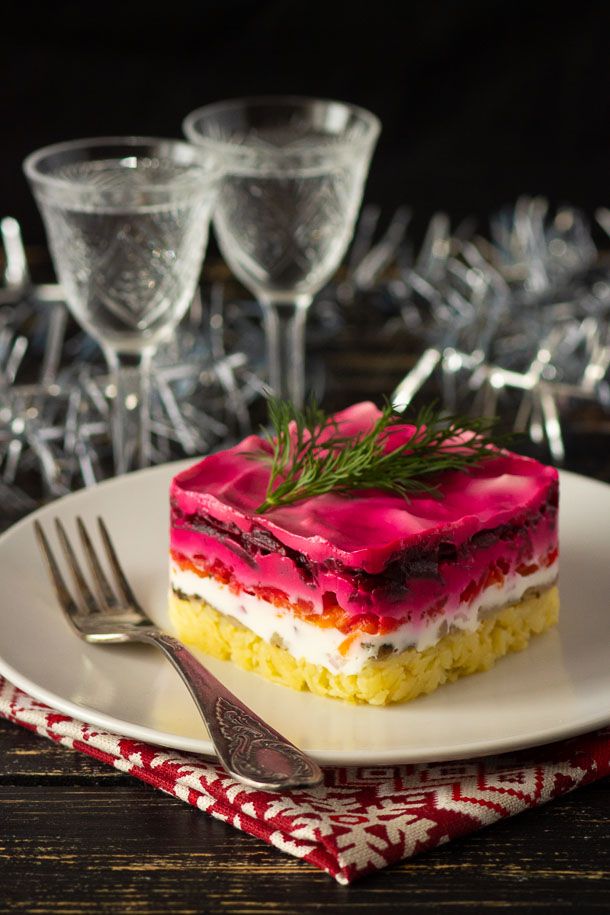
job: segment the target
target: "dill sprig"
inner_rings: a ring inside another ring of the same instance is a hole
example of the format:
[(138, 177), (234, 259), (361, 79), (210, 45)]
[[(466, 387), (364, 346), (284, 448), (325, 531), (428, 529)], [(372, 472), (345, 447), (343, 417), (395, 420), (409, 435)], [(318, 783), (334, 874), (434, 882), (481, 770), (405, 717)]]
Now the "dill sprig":
[(345, 494), (355, 490), (381, 489), (406, 497), (419, 493), (438, 498), (442, 496), (438, 484), (429, 479), (447, 471), (465, 471), (497, 453), (497, 445), (491, 437), (494, 421), (486, 418), (475, 419), (458, 416), (445, 416), (432, 405), (422, 408), (411, 423), (415, 428), (409, 440), (392, 450), (384, 449), (394, 426), (405, 423), (404, 415), (396, 413), (390, 403), (386, 403), (379, 417), (369, 430), (354, 436), (343, 436), (334, 417), (326, 415), (313, 400), (301, 411), (288, 402), (270, 398), (268, 406), (272, 429), (264, 434), (270, 445), (270, 476), (264, 502), (255, 510), (260, 513), (329, 492)]

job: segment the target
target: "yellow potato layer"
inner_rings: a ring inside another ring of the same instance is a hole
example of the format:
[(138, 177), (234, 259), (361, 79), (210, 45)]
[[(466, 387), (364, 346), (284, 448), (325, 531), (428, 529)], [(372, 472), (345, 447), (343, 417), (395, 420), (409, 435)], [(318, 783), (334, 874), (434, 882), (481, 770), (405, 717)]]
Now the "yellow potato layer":
[(435, 645), (420, 652), (411, 648), (383, 659), (367, 661), (358, 674), (334, 674), (324, 667), (293, 657), (286, 649), (269, 644), (251, 631), (198, 598), (182, 599), (170, 591), (170, 617), (180, 639), (218, 658), (232, 661), (242, 668), (297, 690), (307, 690), (320, 695), (376, 705), (407, 701), (466, 675), (490, 669), (497, 659), (510, 652), (523, 650), (527, 645), (531, 635), (543, 632), (557, 622), (559, 609), (559, 590), (555, 586), (541, 593), (535, 592), (483, 619), (475, 632), (452, 631)]

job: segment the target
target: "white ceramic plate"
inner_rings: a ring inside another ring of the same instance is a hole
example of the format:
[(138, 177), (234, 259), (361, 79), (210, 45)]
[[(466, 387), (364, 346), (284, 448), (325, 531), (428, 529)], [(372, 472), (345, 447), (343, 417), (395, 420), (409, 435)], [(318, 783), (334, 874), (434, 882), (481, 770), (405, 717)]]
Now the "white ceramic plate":
[[(492, 671), (463, 679), (411, 703), (384, 708), (356, 706), (287, 689), (214, 659), (205, 659), (214, 673), (266, 720), (322, 763), (374, 765), (458, 759), (531, 746), (584, 732), (610, 722), (610, 486), (565, 472), (561, 476), (561, 611), (559, 628), (535, 639), (525, 652), (502, 659)], [(179, 676), (155, 649), (141, 646), (94, 646), (83, 643), (71, 632), (54, 600), (34, 541), (33, 520), (35, 516), (50, 529), (54, 515), (71, 525), (76, 514), (92, 520), (101, 513), (106, 520), (141, 601), (158, 623), (167, 627), (168, 486), (171, 477), (185, 462), (135, 473), (68, 496), (23, 520), (0, 538), (0, 673), (25, 691), (65, 713), (120, 734), (182, 750), (213, 754), (212, 745)]]

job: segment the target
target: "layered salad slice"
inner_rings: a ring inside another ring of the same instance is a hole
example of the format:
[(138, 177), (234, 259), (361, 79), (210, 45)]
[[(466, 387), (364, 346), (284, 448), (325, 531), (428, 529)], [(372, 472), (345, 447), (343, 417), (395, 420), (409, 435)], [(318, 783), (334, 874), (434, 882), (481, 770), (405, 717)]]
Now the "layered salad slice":
[[(287, 686), (333, 697), (379, 705), (411, 699), (466, 674), (487, 669), (502, 655), (526, 647), (531, 635), (550, 628), (558, 618), (558, 471), (505, 450), (491, 448), (461, 469), (446, 469), (425, 477), (426, 451), (419, 454), (423, 484), (414, 481), (411, 493), (391, 488), (382, 472), (376, 489), (374, 476), (355, 473), (367, 488), (353, 488), (334, 484), (311, 486), (312, 469), (301, 465), (290, 489), (290, 475), (279, 470), (278, 487), (285, 482), (283, 499), (269, 500), (274, 446), (268, 439), (252, 435), (233, 448), (209, 456), (174, 478), (171, 485), (170, 613), (178, 635), (184, 641)], [(368, 454), (362, 443), (379, 422), (380, 412), (372, 403), (362, 403), (336, 414), (317, 449), (320, 462), (336, 449), (352, 448), (349, 458), (357, 469)], [(400, 449), (407, 460), (423, 428), (394, 420), (383, 433), (382, 457)], [(455, 447), (455, 440), (436, 441), (430, 467), (443, 466), (438, 457)], [(389, 465), (377, 454), (380, 469), (386, 472)], [(460, 438), (467, 451), (468, 434)]]

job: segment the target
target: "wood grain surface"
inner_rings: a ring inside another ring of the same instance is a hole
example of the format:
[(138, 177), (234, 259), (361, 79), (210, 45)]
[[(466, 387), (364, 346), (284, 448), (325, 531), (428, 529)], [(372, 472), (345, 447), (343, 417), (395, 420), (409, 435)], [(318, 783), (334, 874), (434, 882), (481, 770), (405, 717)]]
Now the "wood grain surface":
[(344, 888), (308, 864), (288, 856), (184, 804), (79, 753), (62, 748), (4, 721), (0, 721), (0, 911), (66, 915), (101, 912), (134, 913), (223, 913), (239, 915), (262, 912), (284, 915), (324, 911), (363, 913), (510, 909), (521, 912), (610, 911), (610, 778), (591, 785), (542, 808), (519, 815)]

